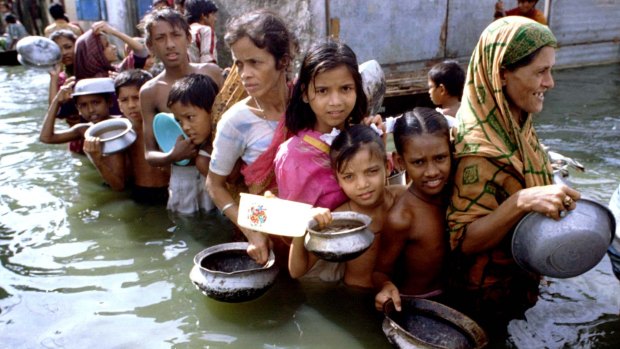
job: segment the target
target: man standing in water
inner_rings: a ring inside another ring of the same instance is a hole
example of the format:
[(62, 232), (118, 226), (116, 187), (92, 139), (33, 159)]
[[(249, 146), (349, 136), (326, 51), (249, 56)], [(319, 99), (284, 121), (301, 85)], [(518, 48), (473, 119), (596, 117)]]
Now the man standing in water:
[[(174, 82), (192, 73), (208, 75), (220, 88), (223, 82), (222, 71), (218, 66), (212, 63), (189, 63), (187, 50), (191, 40), (189, 26), (184, 18), (176, 11), (169, 9), (163, 9), (154, 11), (146, 15), (144, 20), (146, 44), (151, 53), (162, 61), (164, 67), (164, 71), (145, 84), (140, 91), (140, 100), (142, 113), (146, 160), (153, 166), (167, 167), (178, 160), (196, 157), (196, 148), (189, 139), (184, 140), (179, 139), (172, 150), (167, 153), (160, 151), (156, 142), (153, 131), (153, 120), (155, 115), (160, 112), (171, 112), (166, 104), (169, 92)], [(170, 198), (175, 197), (174, 190), (178, 175), (172, 173), (170, 183)], [(168, 206), (172, 203), (169, 199)]]

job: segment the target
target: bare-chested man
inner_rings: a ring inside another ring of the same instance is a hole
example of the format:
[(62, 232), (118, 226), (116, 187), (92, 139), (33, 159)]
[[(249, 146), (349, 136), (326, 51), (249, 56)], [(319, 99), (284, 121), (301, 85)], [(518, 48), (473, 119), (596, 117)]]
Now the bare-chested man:
[[(222, 70), (216, 64), (208, 63), (189, 63), (187, 49), (191, 41), (189, 26), (181, 14), (171, 9), (164, 9), (154, 11), (146, 15), (144, 20), (146, 44), (151, 53), (162, 61), (164, 67), (164, 71), (145, 84), (140, 91), (140, 100), (143, 119), (143, 125), (145, 148), (145, 157), (151, 166), (162, 166), (167, 167), (177, 161), (188, 158), (194, 159), (197, 153), (196, 148), (189, 139), (184, 140), (180, 138), (171, 151), (166, 153), (161, 151), (156, 142), (153, 131), (153, 120), (155, 115), (160, 112), (171, 112), (167, 106), (168, 95), (171, 87), (175, 81), (192, 73), (203, 74), (211, 77), (220, 88), (223, 83)], [(180, 184), (177, 180), (182, 175), (186, 180), (194, 176), (195, 167), (183, 168), (175, 166), (173, 170), (177, 172), (170, 181), (170, 197), (168, 203), (168, 209), (183, 213), (191, 213), (195, 210), (177, 206), (180, 200), (185, 202), (185, 198), (176, 197), (176, 190)], [(208, 210), (208, 207), (200, 207)]]

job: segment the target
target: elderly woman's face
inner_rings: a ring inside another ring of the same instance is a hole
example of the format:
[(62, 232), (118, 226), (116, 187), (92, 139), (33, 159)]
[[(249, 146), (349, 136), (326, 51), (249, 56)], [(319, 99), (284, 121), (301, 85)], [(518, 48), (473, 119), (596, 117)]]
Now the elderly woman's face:
[(508, 98), (512, 115), (519, 118), (522, 112), (531, 113), (537, 113), (541, 111), (543, 107), (544, 97), (545, 92), (554, 87), (554, 82), (551, 73), (551, 69), (555, 63), (555, 49), (549, 46), (542, 48), (538, 54), (529, 65), (518, 68), (513, 71), (503, 70), (502, 72), (505, 83), (504, 90)]

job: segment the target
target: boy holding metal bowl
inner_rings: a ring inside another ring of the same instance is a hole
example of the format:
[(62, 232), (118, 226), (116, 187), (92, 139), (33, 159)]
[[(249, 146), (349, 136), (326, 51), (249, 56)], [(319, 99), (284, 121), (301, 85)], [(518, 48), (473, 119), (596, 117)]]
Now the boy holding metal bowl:
[[(45, 144), (57, 144), (66, 143), (77, 140), (84, 140), (83, 149), (106, 183), (115, 191), (123, 190), (125, 186), (125, 156), (121, 153), (105, 155), (102, 149), (102, 144), (99, 137), (89, 137), (86, 132), (92, 125), (110, 119), (110, 109), (112, 105), (114, 91), (114, 84), (111, 78), (100, 78), (84, 79), (75, 84), (74, 78), (70, 78), (67, 84), (63, 85), (52, 101), (44, 119), (39, 138)], [(56, 117), (60, 105), (73, 97), (80, 116), (89, 122), (76, 124), (67, 129), (55, 130)], [(121, 119), (115, 115), (114, 119)]]

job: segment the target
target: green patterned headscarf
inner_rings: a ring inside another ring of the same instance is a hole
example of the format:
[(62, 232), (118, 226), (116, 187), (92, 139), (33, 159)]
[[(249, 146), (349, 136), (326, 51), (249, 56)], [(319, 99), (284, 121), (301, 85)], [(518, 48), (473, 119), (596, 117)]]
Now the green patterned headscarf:
[(541, 147), (532, 125), (531, 114), (521, 126), (511, 115), (508, 101), (502, 88), (500, 70), (502, 66), (511, 65), (544, 46), (556, 47), (556, 40), (548, 27), (522, 16), (509, 16), (491, 23), (482, 34), (472, 56), (468, 69), (462, 105), (457, 115), (460, 124), (455, 146), (457, 158), (468, 156), (480, 156), (489, 158), (512, 167), (523, 176), (527, 187), (552, 184), (552, 171), (546, 154)]

